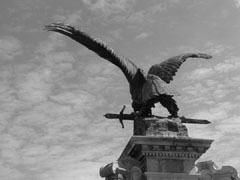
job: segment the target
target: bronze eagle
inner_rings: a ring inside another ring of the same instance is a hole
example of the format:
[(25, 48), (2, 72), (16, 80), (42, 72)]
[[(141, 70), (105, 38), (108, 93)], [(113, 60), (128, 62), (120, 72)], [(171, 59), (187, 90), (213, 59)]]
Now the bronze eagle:
[(53, 31), (67, 36), (78, 42), (87, 48), (91, 50), (97, 54), (101, 57), (109, 61), (121, 69), (127, 79), (129, 83), (131, 96), (132, 100), (132, 106), (135, 112), (136, 112), (143, 116), (151, 116), (151, 108), (154, 107), (154, 104), (159, 102), (162, 106), (166, 108), (171, 115), (170, 117), (178, 117), (178, 111), (179, 109), (173, 97), (176, 93), (169, 85), (170, 81), (172, 80), (178, 69), (184, 61), (188, 58), (200, 58), (209, 59), (213, 57), (207, 54), (199, 53), (188, 53), (172, 57), (164, 61), (159, 64), (154, 65), (149, 69), (148, 74), (145, 74), (143, 70), (139, 68), (131, 61), (125, 58), (118, 55), (110, 48), (104, 43), (96, 39), (89, 36), (88, 34), (69, 25), (66, 25), (62, 23), (54, 23), (45, 26), (45, 29), (49, 31)]

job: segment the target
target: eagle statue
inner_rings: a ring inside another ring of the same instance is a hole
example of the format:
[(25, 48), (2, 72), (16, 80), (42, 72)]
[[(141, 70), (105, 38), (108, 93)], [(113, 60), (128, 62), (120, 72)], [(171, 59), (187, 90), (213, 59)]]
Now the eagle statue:
[(61, 23), (54, 23), (45, 26), (46, 30), (60, 33), (67, 36), (71, 38), (110, 62), (119, 67), (125, 76), (129, 83), (131, 96), (132, 100), (132, 105), (134, 112), (138, 113), (142, 116), (152, 116), (151, 109), (154, 105), (154, 104), (159, 102), (162, 106), (166, 108), (170, 114), (169, 118), (170, 117), (178, 117), (178, 111), (179, 109), (173, 97), (176, 93), (169, 85), (170, 81), (172, 80), (178, 69), (185, 60), (189, 58), (200, 58), (209, 59), (213, 57), (207, 54), (199, 53), (188, 53), (172, 57), (158, 64), (152, 66), (146, 75), (143, 70), (139, 68), (131, 61), (125, 58), (118, 55), (110, 48), (104, 43), (96, 39), (91, 37), (86, 33), (71, 26)]

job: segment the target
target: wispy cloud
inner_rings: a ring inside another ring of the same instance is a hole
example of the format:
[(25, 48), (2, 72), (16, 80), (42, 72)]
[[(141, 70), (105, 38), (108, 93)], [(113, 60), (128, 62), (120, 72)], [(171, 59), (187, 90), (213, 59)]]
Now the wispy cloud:
[(65, 47), (66, 45), (65, 41), (63, 40), (61, 35), (52, 33), (49, 35), (49, 39), (46, 40), (39, 43), (39, 47), (35, 50), (38, 52), (42, 54), (46, 54), (46, 55), (52, 51), (54, 51), (56, 48), (61, 47)]
[[(239, 25), (237, 17), (234, 13), (233, 1), (205, 3), (196, 1), (183, 3), (178, 0), (172, 0), (167, 2), (124, 0), (117, 1), (101, 0), (94, 1), (86, 0), (79, 1), (75, 0), (57, 2), (42, 0), (21, 0), (1, 5), (8, 10), (0, 12), (1, 18), (4, 22), (2, 34), (0, 38), (0, 131), (0, 179), (9, 180), (68, 180), (83, 178), (91, 180), (98, 179), (99, 168), (107, 163), (116, 160), (132, 134), (132, 122), (126, 122), (126, 127), (122, 130), (118, 121), (104, 119), (103, 114), (109, 112), (119, 113), (123, 104), (127, 104), (127, 113), (132, 111), (128, 84), (122, 72), (115, 66), (99, 57), (84, 47), (68, 38), (55, 33), (44, 32), (42, 26), (53, 21), (60, 21), (81, 27), (92, 34), (96, 34), (115, 48), (126, 55), (135, 59), (136, 64), (144, 68), (160, 62), (169, 57), (186, 52), (200, 52), (209, 53), (215, 57), (211, 61), (195, 60), (186, 62), (179, 70), (171, 85), (182, 92), (182, 96), (176, 98), (180, 110), (180, 114), (188, 117), (208, 119), (213, 122), (208, 125), (187, 125), (191, 137), (216, 139), (211, 148), (199, 161), (213, 159), (219, 165), (232, 165), (239, 169), (239, 163), (235, 158), (239, 157), (238, 128), (240, 91), (238, 41), (234, 33)], [(153, 113), (161, 115), (169, 115), (165, 108), (158, 104)], [(221, 14), (226, 8), (228, 14), (223, 21)], [(142, 39), (147, 41), (139, 44)]]
[(194, 70), (191, 75), (192, 76), (188, 76), (191, 78), (196, 79), (204, 79), (212, 75), (213, 75), (214, 72), (212, 68), (199, 68), (195, 70)]
[(9, 36), (7, 37), (1, 38), (0, 41), (0, 56), (1, 60), (11, 60), (15, 58), (17, 56), (21, 55), (23, 50), (22, 47), (22, 46), (21, 42), (17, 39), (13, 37)]
[[(196, 128), (196, 127), (190, 129), (192, 135), (197, 137), (201, 136), (207, 138), (212, 137), (215, 141), (212, 146), (210, 150), (201, 158), (202, 161), (210, 159), (214, 161), (220, 166), (230, 163), (232, 166), (237, 167), (239, 162), (234, 161), (238, 155), (236, 154), (237, 150), (240, 145), (235, 137), (240, 135), (237, 130), (240, 126), (237, 120), (240, 115), (234, 116), (231, 114), (235, 114), (236, 110), (239, 108), (239, 104), (234, 104), (230, 102), (221, 102), (223, 103), (218, 103), (211, 107), (207, 109), (203, 109), (198, 112), (194, 117), (202, 117), (211, 120), (213, 124), (207, 127), (201, 127)], [(208, 130), (207, 134), (201, 132), (206, 132), (206, 128)], [(217, 154), (216, 156), (213, 154)]]
[(227, 52), (232, 48), (230, 47), (225, 45), (213, 43), (214, 42), (208, 42), (205, 44), (206, 49), (207, 50), (205, 51), (213, 56), (221, 55), (225, 52)]
[(151, 33), (145, 32), (143, 32), (139, 34), (135, 37), (135, 40), (141, 40), (146, 38), (151, 35), (149, 34)]
[(132, 13), (127, 19), (127, 21), (130, 25), (135, 24), (140, 24), (147, 21), (148, 22), (152, 23), (153, 21), (154, 20), (150, 18), (157, 13), (161, 12), (165, 10), (166, 10), (167, 7), (162, 3), (160, 3), (156, 5), (140, 11)]
[(108, 16), (112, 14), (118, 13), (125, 12), (127, 11), (130, 6), (131, 8), (131, 4), (134, 3), (134, 0), (129, 1), (125, 0), (116, 0), (112, 1), (108, 0), (98, 0), (95, 2), (90, 1), (92, 0), (82, 0), (84, 4), (88, 6), (91, 10), (97, 12), (101, 12), (103, 15)]
[[(4, 168), (5, 172), (0, 174), (4, 179), (12, 173), (11, 179), (36, 179), (42, 176), (42, 178), (74, 178), (79, 177), (81, 173), (77, 170), (71, 168), (78, 169), (86, 158), (87, 153), (86, 148), (93, 149), (95, 145), (99, 144), (100, 139), (91, 137), (92, 140), (83, 138), (90, 136), (86, 130), (90, 128), (90, 124), (96, 119), (93, 109), (103, 106), (105, 102), (103, 96), (97, 96), (91, 92), (87, 92), (87, 88), (91, 88), (95, 90), (101, 87), (98, 91), (106, 85), (104, 75), (108, 76), (110, 71), (104, 64), (101, 66), (94, 65), (85, 69), (81, 74), (90, 74), (89, 80), (85, 81), (77, 77), (81, 72), (72, 74), (71, 81), (64, 78), (69, 74), (82, 66), (72, 66), (76, 61), (72, 54), (67, 51), (59, 52), (59, 48), (65, 47), (66, 43), (61, 36), (54, 34), (50, 34), (47, 40), (41, 41), (36, 49), (32, 51), (31, 59), (22, 64), (14, 66), (3, 65), (0, 76), (4, 81), (1, 82), (1, 90), (0, 97), (2, 109), (1, 107), (0, 116), (7, 120), (1, 121), (1, 163), (7, 165), (12, 168)], [(19, 55), (23, 53), (18, 49), (21, 49), (20, 42), (12, 38), (2, 41), (6, 46), (2, 47), (9, 51), (2, 51), (1, 57), (5, 60), (15, 59)], [(103, 75), (98, 77), (94, 82), (99, 82), (88, 84), (93, 81), (95, 75), (91, 73), (91, 69), (95, 69), (98, 74), (103, 71)], [(95, 151), (89, 151), (89, 157), (100, 158)], [(95, 166), (97, 172), (100, 165), (89, 160), (91, 165)], [(63, 170), (69, 172), (61, 175), (57, 172)], [(81, 83), (75, 87), (70, 85)], [(85, 174), (89, 176), (96, 178), (96, 174), (92, 176)], [(58, 164), (65, 164), (64, 167)], [(89, 172), (86, 167), (85, 172)], [(92, 131), (97, 131), (93, 128)], [(92, 136), (96, 135), (93, 132)]]
[(240, 8), (240, 1), (238, 0), (234, 0), (235, 4), (236, 7), (239, 8)]
[(73, 25), (79, 25), (80, 23), (81, 21), (82, 23), (82, 12), (83, 11), (79, 10), (72, 12), (65, 11), (61, 10), (60, 13), (61, 14), (58, 14), (54, 15), (53, 20), (54, 18), (54, 22), (62, 22)]
[(230, 57), (226, 59), (221, 63), (219, 63), (215, 66), (214, 70), (220, 73), (230, 73), (236, 71), (238, 71), (240, 67), (239, 57)]

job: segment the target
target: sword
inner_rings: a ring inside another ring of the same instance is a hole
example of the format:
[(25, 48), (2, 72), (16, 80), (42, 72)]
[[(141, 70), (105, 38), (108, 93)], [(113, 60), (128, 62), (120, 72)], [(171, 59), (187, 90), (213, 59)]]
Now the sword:
[[(123, 106), (123, 108), (120, 112), (119, 114), (111, 113), (106, 113), (104, 116), (105, 118), (110, 119), (119, 119), (120, 124), (121, 122), (122, 128), (124, 128), (123, 120), (127, 120), (131, 121), (136, 120), (134, 119), (138, 116), (134, 113), (128, 114), (124, 114), (123, 112), (125, 108), (125, 106)], [(187, 117), (182, 116), (177, 118), (181, 120), (181, 123), (199, 124), (207, 124), (211, 123), (210, 121), (203, 119), (185, 118)], [(169, 119), (168, 117), (156, 116), (152, 116), (150, 117), (146, 117), (149, 118), (153, 117), (160, 119)]]

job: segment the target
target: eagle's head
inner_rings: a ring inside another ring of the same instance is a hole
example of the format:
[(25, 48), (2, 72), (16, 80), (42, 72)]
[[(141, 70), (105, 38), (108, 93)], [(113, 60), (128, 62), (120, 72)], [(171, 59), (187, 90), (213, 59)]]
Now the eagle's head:
[(146, 78), (146, 75), (143, 69), (139, 68), (138, 68), (135, 76), (137, 81), (140, 82), (145, 82)]
[(146, 74), (144, 70), (140, 68), (138, 68), (136, 74), (140, 75), (145, 78), (146, 76)]
[(133, 83), (132, 84), (133, 88), (141, 88), (146, 81), (147, 79), (145, 74), (143, 70), (139, 68), (138, 68), (136, 73), (133, 79)]

